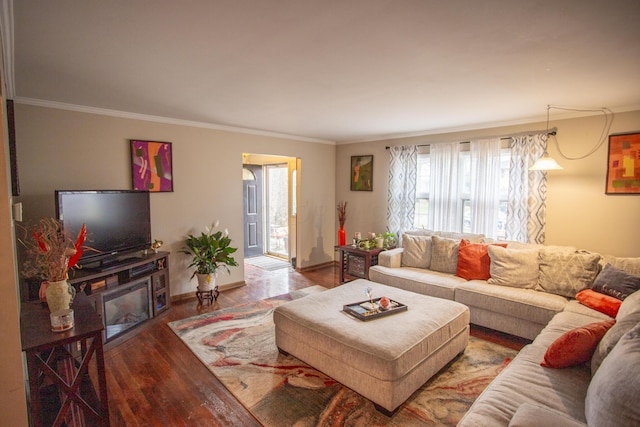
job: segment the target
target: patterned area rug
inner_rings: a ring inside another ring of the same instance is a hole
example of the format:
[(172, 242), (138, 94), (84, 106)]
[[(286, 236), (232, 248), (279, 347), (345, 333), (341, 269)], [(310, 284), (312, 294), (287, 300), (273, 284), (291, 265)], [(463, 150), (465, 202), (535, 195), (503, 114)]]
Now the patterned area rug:
[(290, 265), (288, 262), (280, 259), (269, 256), (255, 256), (257, 257), (245, 258), (244, 262), (258, 267), (269, 271), (273, 271), (289, 267)]
[(377, 412), (370, 401), (293, 357), (280, 354), (275, 345), (274, 328), (272, 313), (274, 308), (291, 300), (325, 290), (320, 285), (252, 303), (204, 314), (168, 324), (189, 348), (251, 413), (265, 426), (428, 426), (454, 426), (481, 392), (518, 352), (471, 336), (466, 352), (455, 359), (411, 396), (391, 418)]

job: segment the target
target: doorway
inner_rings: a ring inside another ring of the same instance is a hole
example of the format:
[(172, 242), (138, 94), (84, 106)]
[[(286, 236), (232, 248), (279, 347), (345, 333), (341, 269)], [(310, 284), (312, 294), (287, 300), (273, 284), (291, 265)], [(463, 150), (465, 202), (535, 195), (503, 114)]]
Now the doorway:
[(297, 171), (299, 159), (287, 157), (253, 154), (243, 154), (244, 245), (245, 259), (265, 255), (295, 262), (296, 252), (296, 234), (298, 176)]

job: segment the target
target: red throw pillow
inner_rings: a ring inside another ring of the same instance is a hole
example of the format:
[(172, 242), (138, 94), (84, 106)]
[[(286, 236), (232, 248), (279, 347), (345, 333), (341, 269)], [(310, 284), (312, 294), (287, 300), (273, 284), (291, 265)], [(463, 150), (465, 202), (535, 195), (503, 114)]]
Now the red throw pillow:
[[(456, 271), (456, 275), (467, 280), (488, 280), (490, 277), (490, 258), (488, 254), (488, 244), (471, 243), (468, 240), (462, 239), (459, 246), (457, 267)], [(495, 244), (498, 246), (507, 247), (507, 244)]]
[(621, 305), (622, 301), (614, 297), (597, 292), (591, 289), (588, 289), (581, 291), (576, 295), (576, 299), (582, 304), (603, 313), (615, 318)]
[(615, 324), (615, 319), (593, 323), (574, 329), (563, 334), (550, 345), (545, 353), (543, 362), (541, 362), (541, 366), (551, 368), (563, 368), (580, 365), (589, 361), (595, 350), (598, 344), (606, 332)]

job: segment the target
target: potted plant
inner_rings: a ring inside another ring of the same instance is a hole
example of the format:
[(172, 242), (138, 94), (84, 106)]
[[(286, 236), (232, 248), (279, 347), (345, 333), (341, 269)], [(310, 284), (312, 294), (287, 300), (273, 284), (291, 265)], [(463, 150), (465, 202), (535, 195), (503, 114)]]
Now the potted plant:
[(220, 222), (216, 221), (211, 227), (206, 227), (205, 232), (201, 232), (200, 236), (196, 236), (189, 234), (185, 240), (185, 246), (180, 252), (191, 256), (192, 260), (188, 267), (196, 267), (191, 277), (192, 279), (195, 275), (198, 279), (198, 287), (200, 291), (208, 291), (216, 288), (216, 276), (218, 268), (223, 268), (230, 274), (229, 266), (237, 266), (238, 264), (231, 255), (238, 250), (230, 246), (232, 240), (228, 235), (228, 230), (213, 232)]
[(54, 218), (42, 218), (34, 229), (30, 230), (24, 229), (24, 237), (17, 239), (26, 249), (27, 258), (21, 271), (25, 277), (34, 277), (43, 279), (39, 294), (41, 300), (46, 300), (47, 304), (52, 312), (64, 309), (68, 309), (75, 295), (75, 288), (68, 283), (68, 271), (76, 266), (85, 248), (83, 244), (87, 234), (87, 227), (83, 224), (75, 241), (71, 239), (68, 233), (62, 228), (62, 224)]

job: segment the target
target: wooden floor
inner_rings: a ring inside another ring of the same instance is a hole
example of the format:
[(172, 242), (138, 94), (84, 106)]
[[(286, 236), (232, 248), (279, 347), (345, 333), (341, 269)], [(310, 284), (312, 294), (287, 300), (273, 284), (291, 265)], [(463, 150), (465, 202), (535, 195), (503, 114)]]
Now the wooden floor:
[[(112, 426), (257, 426), (261, 425), (252, 416), (226, 389), (167, 326), (168, 322), (186, 318), (203, 312), (221, 309), (278, 295), (317, 284), (330, 288), (339, 285), (338, 268), (331, 266), (304, 273), (295, 272), (292, 268), (268, 271), (245, 263), (245, 276), (246, 286), (222, 292), (214, 307), (199, 307), (195, 299), (175, 303), (168, 312), (144, 324), (132, 338), (106, 351), (105, 358), (111, 422)], [(471, 334), (517, 349), (522, 347), (527, 341), (475, 327)]]

